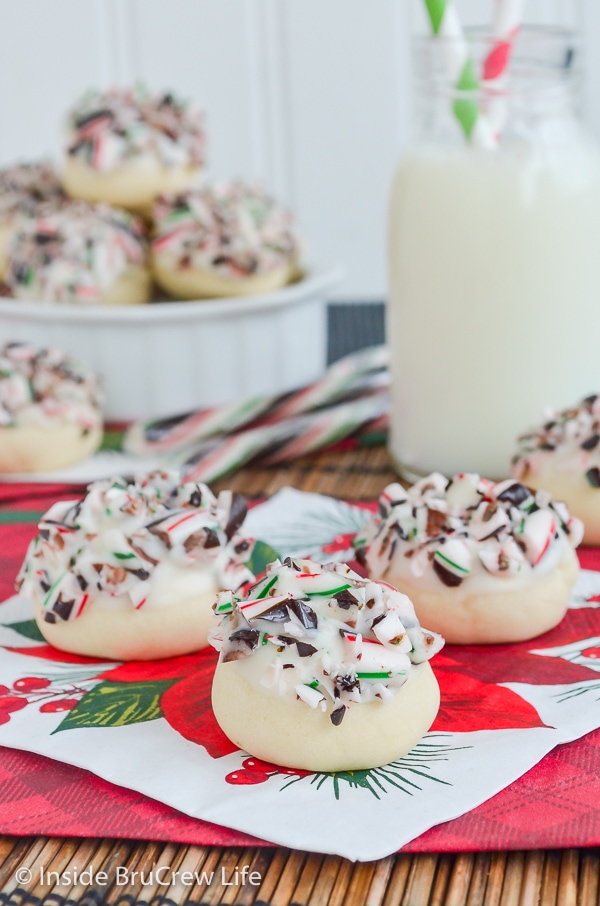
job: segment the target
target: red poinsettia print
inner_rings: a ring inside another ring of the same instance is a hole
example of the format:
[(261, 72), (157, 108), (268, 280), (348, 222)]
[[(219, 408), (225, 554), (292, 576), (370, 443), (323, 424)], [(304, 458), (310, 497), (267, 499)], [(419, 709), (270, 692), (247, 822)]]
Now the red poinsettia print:
[(140, 661), (124, 664), (100, 674), (99, 678), (114, 682), (129, 682), (133, 683), (175, 680), (161, 695), (160, 704), (162, 714), (169, 724), (186, 739), (203, 746), (214, 759), (237, 751), (237, 747), (225, 735), (217, 723), (211, 707), (211, 695), (212, 679), (218, 655), (211, 647), (196, 653), (157, 661)]
[(431, 730), (436, 731), (465, 732), (477, 730), (492, 730), (537, 727), (545, 726), (534, 707), (511, 690), (492, 683), (487, 683), (469, 675), (445, 668), (443, 653), (436, 656), (437, 666), (435, 671), (440, 686), (441, 700), (440, 709)]

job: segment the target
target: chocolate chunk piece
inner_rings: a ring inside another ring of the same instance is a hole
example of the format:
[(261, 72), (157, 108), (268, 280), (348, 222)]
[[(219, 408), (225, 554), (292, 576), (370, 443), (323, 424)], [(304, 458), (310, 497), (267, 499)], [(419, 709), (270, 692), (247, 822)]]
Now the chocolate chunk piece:
[(525, 486), (518, 482), (515, 482), (503, 491), (497, 498), (499, 500), (508, 502), (518, 507), (524, 502), (532, 496), (530, 491)]
[(299, 657), (307, 657), (317, 653), (318, 649), (307, 643), (298, 640), (293, 637), (284, 635), (280, 635), (275, 638), (285, 646), (289, 646), (296, 645)]
[(250, 650), (254, 650), (258, 644), (260, 634), (258, 630), (246, 629), (240, 629), (233, 632), (229, 637), (229, 641), (234, 642), (238, 641), (246, 644)]
[(67, 600), (63, 600), (61, 595), (52, 605), (52, 610), (55, 615), (62, 620), (67, 621), (69, 618), (75, 604), (75, 599)]
[(344, 704), (340, 705), (331, 712), (330, 717), (331, 721), (334, 726), (339, 726), (342, 722), (345, 715), (346, 707)]
[(600, 440), (600, 435), (596, 433), (592, 435), (583, 442), (581, 444), (581, 448), (588, 451), (594, 449), (598, 444)]
[(244, 497), (237, 492), (233, 492), (232, 497), (228, 520), (225, 529), (226, 538), (230, 539), (242, 525), (247, 513), (247, 505)]
[(335, 683), (337, 687), (343, 691), (351, 691), (357, 688), (360, 692), (360, 680), (354, 675), (348, 674), (346, 675), (339, 675), (335, 677)]
[(443, 532), (446, 524), (446, 515), (438, 510), (427, 507), (427, 511), (426, 534), (430, 537), (435, 537)]
[(287, 604), (286, 602), (275, 605), (260, 613), (250, 620), (250, 623), (254, 619), (266, 620), (272, 622), (286, 622), (289, 618), (289, 614)]
[(316, 612), (307, 604), (303, 600), (291, 599), (287, 603), (287, 607), (291, 613), (293, 613), (304, 628), (309, 629), (316, 629), (318, 625), (318, 620)]
[(342, 609), (347, 610), (354, 606), (358, 606), (358, 600), (350, 591), (346, 589), (331, 596), (337, 601), (338, 606)]
[(587, 481), (591, 487), (596, 488), (600, 488), (600, 469), (597, 467), (593, 467), (585, 473)]
[(433, 569), (443, 583), (449, 587), (455, 587), (461, 584), (463, 577), (453, 573), (445, 567), (434, 558), (432, 561)]

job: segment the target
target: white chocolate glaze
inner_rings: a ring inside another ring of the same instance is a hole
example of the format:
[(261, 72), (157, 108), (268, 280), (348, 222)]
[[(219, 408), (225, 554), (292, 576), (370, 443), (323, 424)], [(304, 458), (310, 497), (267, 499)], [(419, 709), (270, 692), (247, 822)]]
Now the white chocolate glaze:
[(580, 521), (570, 515), (564, 504), (554, 501), (542, 491), (535, 494), (514, 479), (493, 483), (473, 473), (457, 475), (450, 480), (438, 473), (433, 473), (407, 490), (397, 483), (389, 485), (379, 499), (379, 515), (370, 522), (355, 542), (358, 557), (375, 577), (386, 577), (392, 568), (394, 577), (433, 591), (445, 587), (468, 586), (471, 592), (495, 591), (499, 588), (498, 581), (507, 590), (527, 586), (554, 569), (568, 546), (575, 547), (581, 542), (582, 528)]
[(220, 652), (220, 663), (235, 662), (244, 679), (264, 694), (294, 702), (299, 698), (307, 707), (326, 711), (335, 727), (341, 723), (347, 709), (375, 700), (390, 701), (409, 676), (413, 665), (425, 661), (442, 647), (443, 640), (434, 633), (421, 629), (410, 600), (387, 584), (363, 579), (345, 564), (331, 563), (322, 566), (309, 560), (288, 560), (283, 563), (276, 561), (267, 567), (266, 576), (241, 599), (230, 593), (220, 595), (215, 608), (222, 621), (212, 632), (209, 641)]

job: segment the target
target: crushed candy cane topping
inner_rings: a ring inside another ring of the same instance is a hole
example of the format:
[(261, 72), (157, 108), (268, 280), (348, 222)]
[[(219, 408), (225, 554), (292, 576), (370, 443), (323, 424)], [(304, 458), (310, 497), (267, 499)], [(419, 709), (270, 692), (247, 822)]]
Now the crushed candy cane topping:
[(379, 501), (379, 513), (355, 541), (358, 558), (373, 575), (385, 576), (393, 563), (395, 576), (401, 571), (407, 579), (434, 575), (444, 585), (454, 587), (473, 576), (484, 573), (504, 579), (524, 576), (553, 562), (552, 554), (566, 543), (575, 548), (583, 538), (583, 524), (570, 514), (564, 503), (553, 501), (546, 491), (532, 491), (512, 478), (496, 483), (474, 474), (458, 474), (451, 479), (434, 472), (408, 489), (395, 482), (384, 489)]
[(229, 279), (237, 279), (268, 272), (296, 259), (299, 253), (299, 242), (294, 230), (292, 215), (265, 192), (261, 187), (236, 181), (195, 189), (172, 196), (161, 196), (155, 204), (153, 212), (157, 234), (152, 246), (154, 254), (168, 265), (183, 269), (192, 267), (212, 271)]
[(52, 303), (96, 303), (130, 267), (143, 267), (146, 261), (145, 229), (141, 220), (121, 210), (105, 205), (92, 205), (78, 201), (63, 206), (60, 210), (45, 210), (37, 216), (21, 220), (12, 235), (8, 247), (8, 265), (3, 288), (6, 293), (19, 299)]
[(511, 472), (517, 478), (525, 477), (529, 471), (534, 474), (541, 470), (552, 460), (559, 471), (572, 471), (581, 473), (591, 488), (600, 488), (600, 395), (591, 395), (582, 400), (578, 406), (560, 411), (551, 411), (547, 413), (547, 419), (541, 427), (518, 438), (519, 452), (513, 457)]
[(267, 566), (266, 575), (241, 598), (230, 592), (220, 594), (214, 608), (221, 621), (211, 632), (208, 640), (220, 653), (220, 663), (249, 659), (257, 666), (257, 681), (261, 688), (281, 697), (300, 701), (312, 708), (327, 711), (333, 724), (340, 725), (347, 707), (376, 700), (388, 702), (409, 677), (412, 666), (428, 660), (443, 646), (443, 637), (420, 627), (410, 598), (385, 583), (362, 578), (345, 564), (335, 563), (320, 565), (312, 561), (287, 559), (283, 562), (275, 561)]
[(62, 351), (55, 348), (37, 348), (24, 343), (13, 342), (0, 347), (0, 426), (5, 427), (33, 423), (44, 424), (59, 421), (79, 425), (84, 433), (99, 425), (101, 418), (102, 397), (98, 379), (80, 363)]
[(183, 569), (208, 569), (214, 571), (220, 588), (235, 588), (255, 578), (247, 565), (255, 541), (238, 533), (246, 514), (246, 501), (236, 492), (222, 491), (216, 498), (205, 484), (197, 483), (178, 483), (178, 475), (157, 471), (136, 478), (132, 483), (120, 478), (92, 483), (84, 500), (55, 503), (40, 521), (38, 535), (31, 543), (17, 580), (21, 594), (34, 600), (41, 600), (45, 620), (51, 623), (72, 620), (80, 616), (98, 591), (116, 597), (128, 595), (132, 606), (138, 609), (143, 607), (151, 590), (153, 574), (164, 562)]
[(133, 89), (110, 89), (102, 92), (89, 90), (78, 101), (68, 115), (67, 154), (80, 160), (100, 172), (107, 173), (131, 161), (152, 155), (168, 167), (186, 166), (197, 167), (204, 162), (206, 138), (203, 113), (197, 106), (169, 92), (151, 94), (141, 85)]
[(59, 205), (64, 202), (66, 198), (56, 174), (51, 165), (45, 162), (19, 164), (0, 170), (0, 221), (10, 220), (17, 215), (32, 216), (42, 204), (47, 205)]

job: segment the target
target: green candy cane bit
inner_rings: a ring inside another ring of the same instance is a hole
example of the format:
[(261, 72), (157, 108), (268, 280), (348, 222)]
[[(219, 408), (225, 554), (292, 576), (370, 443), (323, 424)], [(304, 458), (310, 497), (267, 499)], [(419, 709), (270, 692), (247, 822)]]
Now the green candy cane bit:
[(304, 684), (312, 689), (317, 689), (319, 685), (319, 681), (315, 679), (309, 683)]
[(446, 564), (455, 569), (464, 575), (468, 575), (470, 572), (470, 570), (457, 564), (444, 555), (438, 550), (435, 553), (436, 558), (440, 559)]
[(233, 602), (224, 602), (226, 603), (219, 604), (216, 608), (216, 614), (231, 612), (233, 609)]
[(53, 596), (55, 591), (66, 574), (66, 572), (61, 575), (51, 587), (48, 592), (43, 602), (42, 607), (44, 610)]
[(134, 559), (136, 555), (133, 553), (121, 553), (113, 552), (113, 555), (116, 559), (121, 560), (125, 560)]
[(264, 598), (273, 587), (277, 581), (277, 577), (275, 575), (260, 592), (257, 596), (257, 600)]
[(322, 596), (331, 596), (348, 589), (352, 587), (348, 584), (344, 584), (344, 585), (323, 591), (307, 592), (306, 593), (309, 597)]
[(383, 679), (381, 680), (389, 679), (391, 675), (391, 671), (385, 671), (383, 672), (357, 672), (356, 675), (358, 679)]

